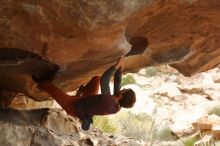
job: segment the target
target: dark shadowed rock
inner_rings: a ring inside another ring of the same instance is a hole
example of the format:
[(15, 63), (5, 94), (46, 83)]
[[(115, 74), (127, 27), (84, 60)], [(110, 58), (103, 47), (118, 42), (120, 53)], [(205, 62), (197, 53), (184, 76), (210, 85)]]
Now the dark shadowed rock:
[[(165, 64), (169, 64), (173, 67), (177, 68), (180, 72), (187, 76), (213, 68), (220, 62), (219, 56), (220, 52), (220, 19), (219, 15), (220, 11), (220, 5), (219, 0), (165, 0), (152, 1), (146, 0), (138, 0), (134, 1), (126, 0), (116, 0), (108, 1), (96, 0), (90, 1), (68, 0), (47, 0), (36, 0), (28, 1), (22, 0), (16, 1), (0, 0), (0, 67), (1, 71), (0, 76), (0, 88), (9, 92), (20, 92), (38, 101), (49, 100), (48, 94), (40, 91), (32, 77), (35, 74), (39, 75), (41, 80), (53, 77), (53, 82), (65, 91), (70, 91), (75, 89), (94, 75), (99, 75), (108, 67), (116, 61), (119, 57), (128, 53), (125, 64), (125, 72), (134, 72), (144, 67)], [(16, 48), (20, 50), (11, 50), (8, 48)]]

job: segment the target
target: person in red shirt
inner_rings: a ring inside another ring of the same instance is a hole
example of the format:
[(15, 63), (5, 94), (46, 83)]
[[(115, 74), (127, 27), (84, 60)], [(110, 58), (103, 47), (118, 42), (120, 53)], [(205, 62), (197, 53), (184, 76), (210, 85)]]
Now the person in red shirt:
[[(130, 89), (121, 89), (121, 85), (122, 71), (124, 59), (120, 58), (118, 62), (114, 65), (109, 68), (103, 73), (101, 77), (97, 76), (94, 77), (85, 85), (80, 86), (75, 96), (68, 95), (56, 87), (51, 81), (47, 81), (41, 82), (38, 85), (39, 88), (49, 93), (61, 106), (68, 114), (72, 116), (77, 117), (82, 121), (82, 130), (88, 130), (92, 121), (92, 116), (97, 115), (105, 115), (114, 114), (120, 111), (121, 107), (126, 108), (131, 108), (135, 104), (136, 98), (134, 91)], [(114, 73), (114, 91), (113, 95), (111, 95), (109, 86), (110, 80)], [(99, 86), (101, 87), (101, 94), (98, 94)]]

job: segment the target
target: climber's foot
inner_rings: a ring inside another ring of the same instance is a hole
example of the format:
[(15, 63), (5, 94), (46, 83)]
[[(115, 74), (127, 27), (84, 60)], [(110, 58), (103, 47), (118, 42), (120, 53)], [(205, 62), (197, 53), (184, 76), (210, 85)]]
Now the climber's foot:
[(91, 124), (93, 123), (92, 116), (86, 116), (86, 117), (82, 122), (81, 128), (86, 131), (89, 130)]

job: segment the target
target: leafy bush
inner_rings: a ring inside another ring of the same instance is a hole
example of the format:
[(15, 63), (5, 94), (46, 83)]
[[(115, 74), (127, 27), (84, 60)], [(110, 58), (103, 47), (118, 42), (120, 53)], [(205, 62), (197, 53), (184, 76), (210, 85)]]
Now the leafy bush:
[(150, 116), (145, 113), (138, 114), (134, 114), (130, 112), (121, 112), (121, 113), (115, 116), (114, 119), (118, 126), (119, 127), (121, 127), (120, 132), (124, 135), (131, 138), (140, 139), (144, 140), (148, 142), (152, 142), (153, 144), (154, 139), (156, 136), (156, 129), (155, 122)]
[(133, 76), (129, 74), (127, 75), (126, 76), (122, 78), (122, 82), (121, 85), (123, 86), (129, 84), (136, 84), (136, 82)]
[[(159, 129), (159, 125), (156, 124), (154, 119), (147, 114), (146, 113), (142, 113), (136, 114), (129, 112), (124, 112), (122, 111), (117, 114), (112, 116), (95, 116), (93, 119), (94, 122), (93, 125), (95, 127), (106, 133), (110, 133), (112, 134), (119, 133), (128, 137), (136, 139), (141, 139), (145, 141), (150, 145), (152, 145), (157, 142), (162, 141), (167, 141), (174, 140), (178, 139), (174, 136), (173, 137), (172, 131), (168, 128)], [(187, 144), (189, 143), (189, 139), (186, 143)], [(191, 145), (187, 145), (185, 146), (189, 146)]]
[(117, 133), (119, 128), (113, 123), (111, 122), (108, 116), (94, 116), (93, 119), (93, 127), (100, 129), (102, 132), (108, 133), (112, 134)]
[(178, 138), (174, 135), (173, 134), (170, 128), (166, 127), (160, 130), (159, 131), (157, 135), (157, 140), (162, 141), (168, 141), (177, 140)]
[(187, 138), (184, 142), (184, 146), (194, 146), (194, 144), (197, 140), (197, 139), (193, 137), (191, 137)]
[(213, 114), (217, 114), (215, 115), (220, 116), (220, 105), (216, 106), (212, 109), (209, 111), (209, 115)]

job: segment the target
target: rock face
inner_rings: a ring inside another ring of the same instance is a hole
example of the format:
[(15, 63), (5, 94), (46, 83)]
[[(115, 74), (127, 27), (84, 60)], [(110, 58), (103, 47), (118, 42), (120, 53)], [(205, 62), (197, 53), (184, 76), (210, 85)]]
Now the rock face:
[(220, 136), (219, 129), (220, 121), (220, 117), (214, 114), (212, 115), (203, 117), (199, 119), (195, 122), (192, 123), (193, 127), (197, 130), (203, 131), (201, 132), (208, 130), (213, 132), (210, 133), (213, 133), (213, 137), (220, 139), (219, 138), (219, 134)]
[(75, 119), (64, 114), (61, 110), (41, 109), (25, 111), (21, 111), (10, 109), (0, 109), (0, 145), (9, 146), (50, 146), (48, 145), (55, 146), (105, 146), (109, 145), (120, 146), (143, 146), (146, 144), (142, 141), (137, 141), (121, 136), (104, 134), (100, 131), (96, 129), (90, 129), (89, 131), (85, 132), (80, 129), (80, 123)]
[[(219, 80), (215, 77), (219, 75), (220, 67), (216, 67), (216, 68), (206, 72), (196, 74), (189, 78), (171, 70), (171, 68), (164, 67), (164, 69), (157, 70), (157, 74), (150, 76), (148, 75), (150, 74), (148, 69), (143, 69), (136, 73), (132, 74), (133, 78), (135, 79), (136, 85), (126, 85), (125, 88), (129, 87), (136, 92), (137, 100), (134, 106), (131, 110), (131, 112), (140, 113), (147, 113), (151, 117), (155, 117), (157, 127), (169, 127), (173, 134), (180, 138), (194, 134), (198, 130), (193, 127), (192, 123), (196, 122), (197, 124), (199, 120), (200, 129), (202, 130), (202, 126), (210, 130), (210, 123), (215, 126), (216, 136), (220, 125), (219, 118), (214, 119), (209, 115), (214, 114), (219, 115), (220, 99), (218, 95), (220, 94), (219, 85)], [(200, 117), (206, 117), (210, 118), (211, 122), (205, 118), (205, 119), (200, 122)]]
[[(207, 1), (182, 1), (184, 0), (177, 1), (169, 0), (167, 1), (160, 1), (149, 6), (145, 8), (132, 17), (134, 18), (129, 20), (129, 24), (127, 29), (129, 33), (133, 36), (142, 36), (146, 37), (149, 42), (148, 48), (142, 56), (138, 58), (134, 57), (131, 61), (141, 62), (146, 65), (169, 64), (177, 69), (185, 75), (188, 76), (194, 73), (203, 71), (209, 69), (213, 67), (219, 63), (218, 55), (219, 53), (218, 48), (220, 47), (219, 40), (220, 31), (219, 26), (220, 19), (217, 16), (220, 10), (219, 8), (220, 2), (215, 0)], [(141, 66), (140, 64), (136, 63), (136, 66)]]
[[(114, 0), (110, 1), (95, 0), (91, 1), (65, 0), (51, 0), (47, 1), (41, 0), (35, 0), (29, 1), (21, 0), (17, 1), (5, 0), (0, 0), (0, 50), (10, 48), (15, 48), (21, 51), (26, 51), (39, 56), (42, 62), (51, 63), (47, 66), (59, 65), (59, 69), (53, 81), (59, 86), (66, 91), (70, 91), (76, 89), (79, 85), (87, 80), (92, 76), (101, 74), (105, 68), (109, 66), (116, 61), (119, 57), (128, 53), (130, 49), (137, 53), (143, 52), (142, 54), (126, 57), (126, 62), (125, 71), (136, 71), (142, 67), (163, 64), (169, 64), (176, 68), (186, 76), (212, 68), (220, 62), (219, 56), (220, 52), (220, 19), (219, 15), (220, 11), (220, 5), (219, 0), (205, 0), (201, 1), (191, 0), (160, 0), (154, 1), (150, 4), (150, 0), (138, 0), (134, 1), (124, 0)], [(2, 89), (11, 92), (21, 92), (37, 100), (42, 101), (50, 98), (47, 94), (39, 91), (26, 68), (19, 67), (24, 70), (20, 72), (14, 69), (12, 76), (7, 76), (7, 73), (12, 71), (9, 66), (18, 66), (22, 64), (18, 63), (15, 58), (5, 61), (3, 56), (0, 61), (0, 68), (1, 72), (5, 72), (6, 78), (1, 75), (0, 84)], [(27, 61), (29, 64), (29, 59), (23, 58), (23, 62)], [(16, 79), (16, 82), (8, 82), (13, 80)], [(140, 50), (147, 48), (144, 52)], [(9, 88), (5, 88), (6, 84)]]

